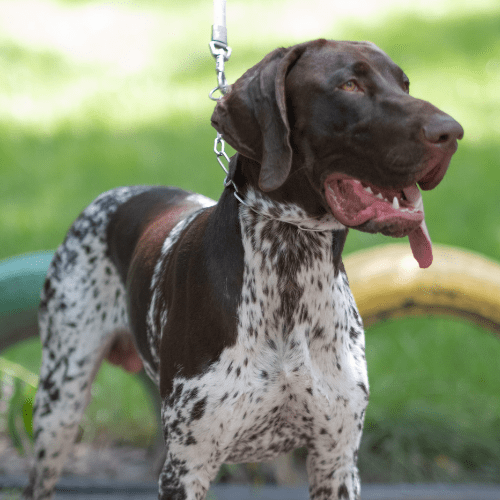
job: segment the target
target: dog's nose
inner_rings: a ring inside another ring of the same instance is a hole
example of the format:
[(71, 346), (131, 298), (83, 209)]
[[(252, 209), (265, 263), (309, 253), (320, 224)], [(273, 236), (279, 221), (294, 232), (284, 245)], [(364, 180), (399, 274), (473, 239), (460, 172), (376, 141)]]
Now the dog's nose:
[(454, 143), (458, 140), (462, 139), (464, 132), (462, 126), (454, 119), (447, 115), (436, 114), (431, 117), (428, 123), (423, 126), (423, 133), (426, 140), (433, 144), (445, 145)]

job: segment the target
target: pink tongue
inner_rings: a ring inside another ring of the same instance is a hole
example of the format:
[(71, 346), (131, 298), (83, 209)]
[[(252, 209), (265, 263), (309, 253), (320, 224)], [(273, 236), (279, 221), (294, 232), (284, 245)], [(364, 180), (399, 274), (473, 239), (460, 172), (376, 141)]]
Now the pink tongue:
[(428, 231), (424, 220), (420, 226), (408, 235), (411, 248), (414, 257), (417, 261), (420, 268), (426, 268), (430, 266), (433, 260), (432, 250), (432, 246)]
[[(409, 240), (412, 252), (414, 257), (417, 261), (420, 268), (426, 268), (430, 266), (433, 260), (431, 240), (424, 219), (418, 228), (409, 234)], [(414, 204), (415, 207), (424, 212), (424, 210), (422, 198), (417, 186), (415, 185), (403, 190), (407, 199)]]

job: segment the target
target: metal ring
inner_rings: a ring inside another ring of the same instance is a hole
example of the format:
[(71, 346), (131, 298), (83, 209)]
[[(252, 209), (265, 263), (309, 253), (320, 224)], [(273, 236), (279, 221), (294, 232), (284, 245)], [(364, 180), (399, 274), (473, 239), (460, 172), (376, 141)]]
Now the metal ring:
[(217, 91), (221, 89), (218, 86), (213, 89), (212, 90), (209, 94), (209, 98), (212, 100), (217, 102), (222, 96), (220, 97), (213, 97), (213, 94)]

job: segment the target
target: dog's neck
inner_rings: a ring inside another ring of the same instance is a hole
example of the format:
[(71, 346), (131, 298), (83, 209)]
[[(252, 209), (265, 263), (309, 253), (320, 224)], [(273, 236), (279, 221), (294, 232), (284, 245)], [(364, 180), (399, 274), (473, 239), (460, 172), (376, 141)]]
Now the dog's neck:
[[(307, 211), (307, 189), (304, 183), (299, 183), (302, 196), (292, 193), (286, 186), (270, 193), (263, 193), (258, 186), (259, 163), (238, 154), (232, 158), (228, 178), (233, 184), (230, 188), (235, 190), (236, 198), (244, 205), (265, 218), (293, 225), (304, 231), (337, 231), (347, 229), (334, 218), (331, 212), (316, 208), (316, 213), (312, 214)], [(298, 202), (299, 197), (303, 199), (303, 204)], [(315, 195), (308, 198), (316, 199)], [(293, 200), (295, 196), (297, 202)]]
[(295, 226), (300, 230), (305, 231), (325, 232), (334, 231), (344, 231), (347, 229), (340, 223), (330, 213), (315, 217), (309, 216), (306, 211), (294, 203), (284, 202), (278, 202), (267, 196), (259, 190), (249, 187), (243, 193), (239, 195), (241, 203), (264, 218)]
[(332, 276), (337, 276), (340, 271), (344, 271), (341, 257), (347, 235), (348, 229), (324, 231), (302, 230), (297, 226), (276, 216), (272, 211), (274, 207), (270, 207), (271, 217), (256, 211), (252, 208), (239, 204), (239, 218), (245, 255), (245, 259), (260, 263), (255, 266), (260, 270), (265, 262), (269, 261), (268, 269), (271, 274), (275, 273), (280, 283), (288, 284), (293, 282), (301, 270), (307, 269), (311, 275)]
[[(273, 236), (271, 240), (280, 243), (280, 252), (283, 256), (282, 263), (292, 271), (296, 270), (296, 265), (292, 263), (299, 247), (316, 250), (329, 256), (324, 264), (331, 266), (331, 271), (336, 276), (339, 272), (344, 270), (341, 256), (347, 236), (348, 230), (329, 214), (324, 214), (317, 217), (312, 217), (301, 207), (294, 203), (279, 201), (274, 197), (272, 198), (255, 187), (248, 184), (242, 175), (234, 175), (229, 178), (235, 181), (238, 191), (238, 197), (234, 197), (235, 191), (234, 187), (230, 184), (226, 187), (215, 209), (211, 215), (212, 224), (210, 234), (219, 244), (227, 240), (227, 234), (222, 234), (226, 229), (238, 226), (238, 232), (243, 236), (243, 240), (255, 241), (259, 240), (264, 246), (257, 245), (250, 251), (265, 254), (269, 251), (265, 248), (269, 243), (269, 237)], [(220, 224), (220, 220), (225, 220), (224, 225)], [(253, 238), (252, 233), (255, 237), (259, 233), (260, 237)], [(243, 203), (237, 199), (242, 198)], [(244, 248), (247, 253), (249, 248)]]

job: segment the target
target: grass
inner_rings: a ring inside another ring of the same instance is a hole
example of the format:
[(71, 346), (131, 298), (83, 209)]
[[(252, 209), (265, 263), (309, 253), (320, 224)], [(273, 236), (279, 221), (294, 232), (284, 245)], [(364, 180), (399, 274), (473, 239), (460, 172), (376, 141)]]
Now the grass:
[[(0, 187), (1, 227), (7, 232), (0, 251), (2, 257), (39, 248), (48, 249), (57, 247), (75, 216), (101, 192), (119, 185), (142, 184), (164, 184), (179, 185), (217, 198), (221, 191), (223, 176), (210, 152), (213, 146), (214, 135), (209, 127), (194, 127), (181, 123), (157, 123), (156, 125), (130, 131), (117, 132), (97, 127), (79, 134), (67, 129), (45, 138), (31, 134), (5, 139), (10, 133), (4, 128), (5, 134), (0, 134), (0, 160), (3, 181)], [(198, 172), (193, 169), (193, 158), (207, 158), (198, 163)], [(194, 132), (197, 138), (195, 142), (189, 141), (189, 135)]]
[[(102, 2), (37, 2), (40, 11), (73, 27), (75, 35), (59, 46), (53, 41), (55, 31), (11, 29), (0, 21), (0, 146), (0, 258), (28, 251), (56, 248), (76, 215), (99, 193), (121, 184), (173, 184), (217, 198), (222, 190), (223, 177), (212, 152), (214, 133), (208, 122), (212, 107), (206, 96), (215, 83), (213, 63), (205, 47), (206, 5), (194, 0), (174, 8), (151, 2), (110, 8), (111, 21), (129, 27), (136, 39), (116, 33), (118, 43), (105, 38), (102, 51), (92, 49), (90, 30), (98, 41), (101, 31), (92, 24), (91, 10), (106, 7)], [(432, 101), (463, 123), (465, 135), (443, 184), (424, 196), (428, 227), (434, 242), (467, 248), (500, 261), (500, 205), (498, 199), (500, 145), (498, 138), (500, 63), (500, 6), (482, 0), (437, 16), (439, 4), (446, 10), (451, 3), (437, 1), (428, 3), (426, 12), (416, 8), (381, 16), (352, 18), (318, 19), (319, 27), (305, 23), (315, 11), (310, 8), (302, 24), (294, 21), (290, 13), (300, 5), (287, 3), (290, 35), (263, 18), (258, 37), (254, 10), (264, 2), (234, 4), (235, 29), (229, 34), (234, 53), (228, 65), (228, 80), (233, 80), (275, 46), (318, 36), (349, 39), (370, 39), (383, 48), (410, 76), (412, 94)], [(498, 481), (500, 477), (500, 402), (497, 367), (500, 354), (499, 340), (472, 326), (458, 321), (423, 318), (376, 325), (367, 331), (367, 354), (372, 392), (360, 458), (360, 470), (366, 480), (407, 481)], [(155, 430), (150, 403), (136, 379), (107, 364), (99, 373), (83, 426), (85, 440), (126, 438), (134, 444), (147, 445)], [(1, 354), (36, 372), (39, 364), (39, 345), (30, 343)], [(389, 242), (387, 238), (350, 231), (346, 252)], [(265, 2), (271, 11), (283, 9), (282, 1)], [(140, 38), (143, 54), (137, 60), (132, 56)], [(80, 16), (87, 24), (74, 24)]]
[(498, 432), (500, 428), (500, 400), (498, 396), (498, 376), (492, 368), (498, 362), (500, 351), (499, 340), (480, 329), (454, 319), (424, 319), (401, 320), (377, 325), (367, 330), (367, 358), (371, 383), (371, 398), (360, 456), (360, 468), (368, 480), (404, 481), (475, 481), (480, 482), (497, 481), (500, 476)]

